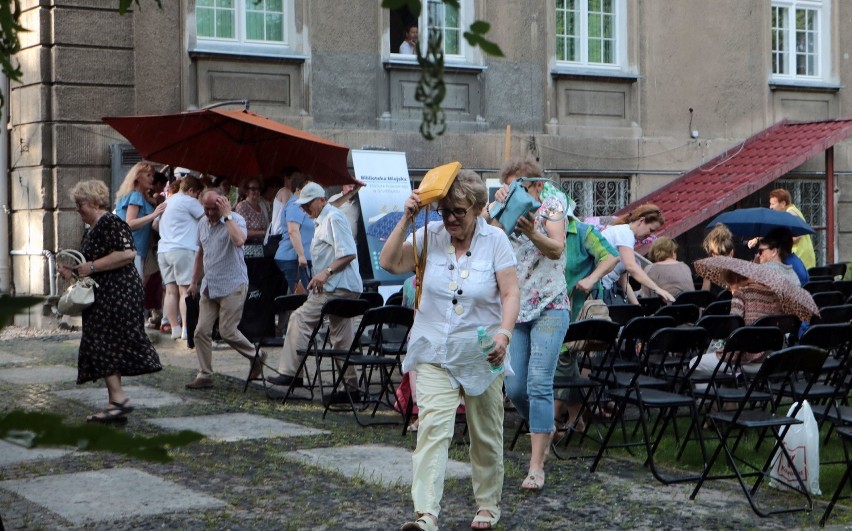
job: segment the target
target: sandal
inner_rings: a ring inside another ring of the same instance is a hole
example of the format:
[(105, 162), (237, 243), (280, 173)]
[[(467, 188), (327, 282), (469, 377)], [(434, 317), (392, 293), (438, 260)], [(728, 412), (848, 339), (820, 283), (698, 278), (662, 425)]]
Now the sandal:
[(543, 470), (535, 470), (530, 472), (521, 485), (521, 489), (531, 491), (542, 491), (545, 481), (545, 475)]
[(109, 424), (122, 424), (127, 422), (127, 414), (131, 413), (134, 409), (133, 407), (128, 405), (129, 399), (125, 399), (125, 401), (121, 403), (110, 401), (108, 408), (96, 414), (88, 416), (86, 419), (86, 423)]
[(592, 414), (594, 418), (606, 420), (612, 419), (616, 406), (614, 402), (611, 401), (609, 402), (595, 404), (591, 409)]
[[(471, 529), (491, 529), (495, 527), (501, 517), (498, 511), (496, 515), (491, 510), (487, 509), (480, 509), (475, 516), (471, 524)], [(481, 527), (475, 524), (488, 524)], [(487, 514), (480, 515), (484, 512)]]
[(424, 514), (415, 521), (406, 522), (400, 527), (400, 531), (438, 531), (437, 521), (431, 517)]

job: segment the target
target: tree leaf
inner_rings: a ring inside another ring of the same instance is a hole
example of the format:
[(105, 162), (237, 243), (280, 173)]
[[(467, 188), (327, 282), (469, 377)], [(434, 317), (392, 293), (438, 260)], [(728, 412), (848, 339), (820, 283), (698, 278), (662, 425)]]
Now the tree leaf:
[(106, 425), (90, 424), (83, 425), (65, 424), (61, 415), (38, 412), (27, 412), (16, 410), (0, 417), (0, 437), (30, 448), (39, 447), (58, 447), (69, 446), (88, 451), (106, 451), (155, 462), (168, 462), (172, 459), (167, 450), (189, 445), (205, 438), (201, 434), (186, 430), (179, 432), (148, 437), (129, 434)]
[(122, 16), (126, 13), (133, 3), (133, 0), (120, 0), (119, 3), (119, 12)]
[(471, 32), (479, 34), (485, 34), (490, 30), (491, 24), (485, 21), (477, 20), (471, 24), (470, 29)]
[(457, 8), (455, 9), (460, 9), (460, 2), (457, 0), (443, 0), (444, 3), (451, 6)]
[(488, 55), (498, 57), (504, 57), (503, 52), (497, 44), (484, 38), (482, 35), (469, 32), (464, 32), (463, 36), (471, 46), (479, 47)]

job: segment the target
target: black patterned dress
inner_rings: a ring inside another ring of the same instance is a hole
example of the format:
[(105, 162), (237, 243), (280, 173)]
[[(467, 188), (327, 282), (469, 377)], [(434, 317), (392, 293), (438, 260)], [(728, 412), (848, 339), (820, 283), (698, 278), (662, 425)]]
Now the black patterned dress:
[[(143, 325), (142, 284), (132, 262), (120, 268), (107, 271), (97, 271), (91, 276), (98, 284), (95, 290), (95, 302), (82, 313), (83, 329), (78, 358), (78, 385), (114, 374), (129, 376), (151, 373), (162, 369), (157, 353), (146, 334)], [(87, 261), (92, 261), (108, 255), (113, 252), (135, 249), (129, 226), (114, 214), (108, 212), (99, 218), (84, 237), (81, 250)]]

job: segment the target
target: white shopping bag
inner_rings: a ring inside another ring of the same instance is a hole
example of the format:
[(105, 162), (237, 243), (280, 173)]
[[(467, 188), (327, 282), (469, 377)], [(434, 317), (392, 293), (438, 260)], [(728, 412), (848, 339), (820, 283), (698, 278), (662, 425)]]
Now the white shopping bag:
[[(783, 440), (786, 449), (792, 458), (793, 463), (809, 493), (818, 496), (822, 494), (819, 485), (819, 433), (818, 426), (809, 403), (805, 400), (802, 406), (796, 414), (796, 418), (803, 422), (789, 428)], [(776, 488), (782, 486), (773, 479), (777, 478), (795, 486), (798, 485), (794, 472), (787, 461), (783, 457), (779, 448), (774, 457), (770, 471), (771, 477), (769, 485)], [(788, 411), (787, 416), (791, 415), (798, 403), (794, 403)]]

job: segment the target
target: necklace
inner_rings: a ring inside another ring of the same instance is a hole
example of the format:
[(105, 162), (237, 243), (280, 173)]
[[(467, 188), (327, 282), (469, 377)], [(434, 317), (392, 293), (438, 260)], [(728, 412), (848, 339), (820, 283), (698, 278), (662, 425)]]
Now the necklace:
[[(458, 262), (458, 258), (455, 256), (456, 250), (454, 246), (450, 245), (446, 249), (447, 253), (453, 256), (458, 264), (458, 268), (454, 263), (449, 263), (448, 268), (451, 272), (458, 270), (457, 277), (449, 282), (448, 288), (452, 295), (452, 299), (453, 311), (460, 316), (464, 313), (464, 307), (460, 302), (460, 298), (463, 294), (463, 281), (469, 277), (469, 272), (470, 258), (472, 254), (469, 248), (464, 255), (466, 259), (464, 266)], [(455, 276), (457, 274), (451, 273)]]

